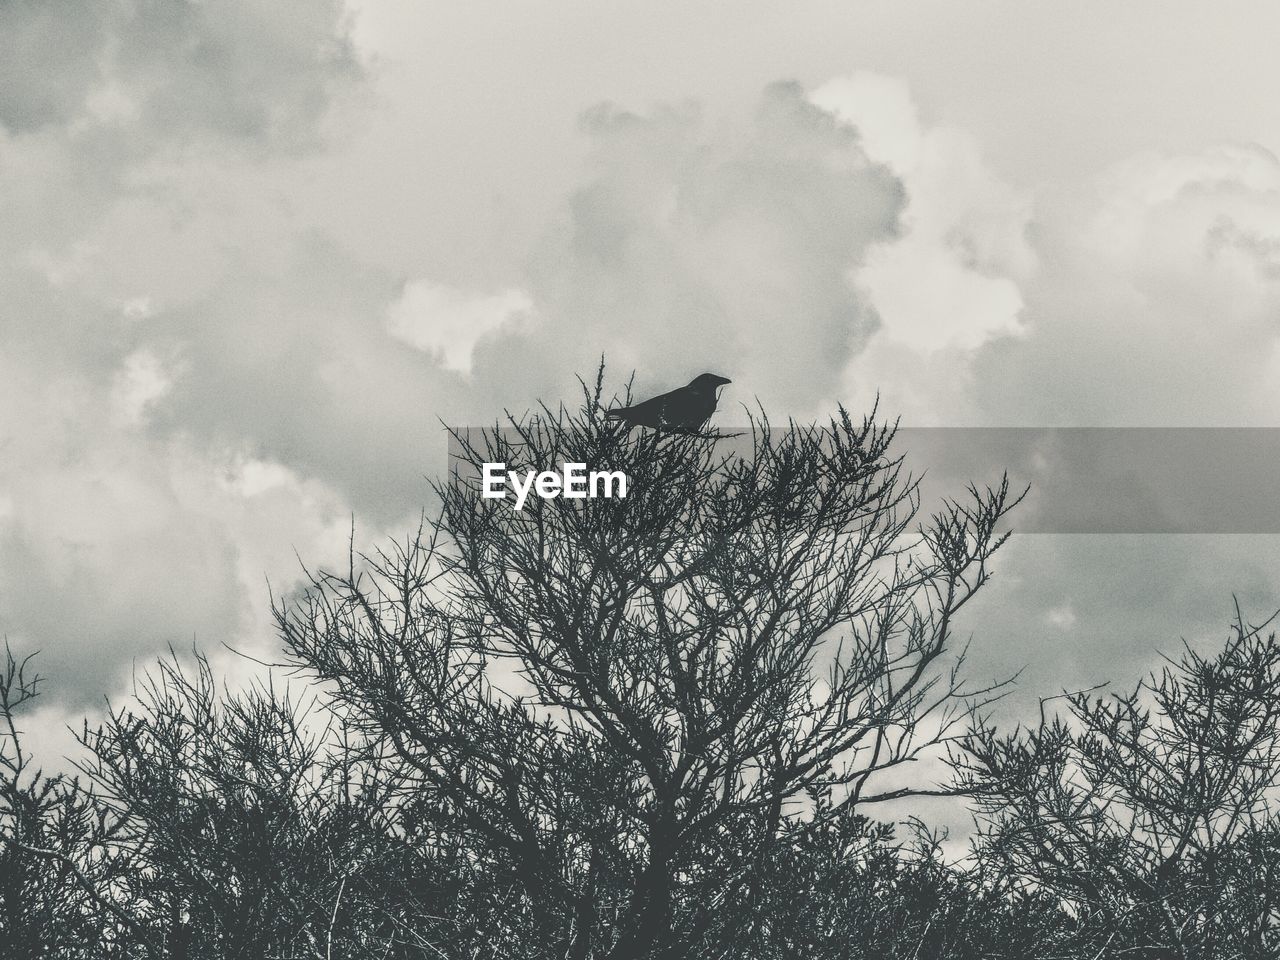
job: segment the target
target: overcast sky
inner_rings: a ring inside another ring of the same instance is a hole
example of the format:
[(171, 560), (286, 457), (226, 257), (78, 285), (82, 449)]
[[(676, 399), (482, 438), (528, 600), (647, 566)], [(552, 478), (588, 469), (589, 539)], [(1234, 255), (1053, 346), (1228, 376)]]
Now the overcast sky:
[[(774, 414), (810, 417), (873, 399), (909, 425), (1280, 425), (1280, 123), (1274, 4), (850, 2), (470, 2), (275, 0), (180, 2), (2, 0), (0, 25), (0, 630), (18, 650), (42, 650), (51, 710), (77, 711), (126, 684), (130, 669), (171, 645), (268, 649), (267, 585), (289, 590), (302, 559), (319, 566), (342, 555), (353, 515), (359, 542), (371, 544), (411, 523), (446, 452), (439, 422), (485, 423), (507, 408), (570, 396), (574, 377), (606, 354), (619, 381), (634, 368), (640, 393), (676, 385), (707, 369), (733, 378), (728, 401), (759, 397)], [(1223, 638), (1234, 595), (1257, 617), (1280, 605), (1280, 542), (1272, 536), (1026, 536), (1013, 540), (981, 605), (970, 615), (975, 669), (993, 674), (1028, 665), (1021, 684), (1031, 696), (1108, 677), (1130, 682), (1164, 650)]]

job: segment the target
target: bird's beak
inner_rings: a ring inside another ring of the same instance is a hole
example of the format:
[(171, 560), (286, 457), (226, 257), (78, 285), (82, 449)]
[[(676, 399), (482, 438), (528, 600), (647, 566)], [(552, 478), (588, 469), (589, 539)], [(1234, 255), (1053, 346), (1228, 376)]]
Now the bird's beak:
[(732, 383), (731, 379), (720, 377), (717, 378), (721, 385)]

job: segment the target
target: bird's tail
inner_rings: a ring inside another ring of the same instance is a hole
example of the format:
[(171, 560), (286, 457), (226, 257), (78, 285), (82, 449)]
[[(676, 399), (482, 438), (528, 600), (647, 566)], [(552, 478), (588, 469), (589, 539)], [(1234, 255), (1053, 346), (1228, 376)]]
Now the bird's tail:
[(629, 408), (614, 408), (605, 412), (605, 420), (621, 420), (625, 419)]

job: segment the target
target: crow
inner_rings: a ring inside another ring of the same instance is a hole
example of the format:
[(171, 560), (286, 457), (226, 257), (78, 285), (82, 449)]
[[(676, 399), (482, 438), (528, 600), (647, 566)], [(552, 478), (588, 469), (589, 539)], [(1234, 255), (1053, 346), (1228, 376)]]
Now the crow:
[(702, 373), (687, 385), (628, 407), (617, 408), (607, 411), (606, 418), (623, 422), (628, 429), (637, 425), (680, 432), (693, 432), (703, 427), (716, 409), (718, 388), (733, 381), (710, 373)]

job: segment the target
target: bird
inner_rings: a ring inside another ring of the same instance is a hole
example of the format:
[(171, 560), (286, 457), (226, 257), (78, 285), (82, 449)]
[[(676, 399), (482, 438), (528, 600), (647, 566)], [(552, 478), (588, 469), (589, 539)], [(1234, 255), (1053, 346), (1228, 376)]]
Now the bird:
[(606, 412), (606, 419), (623, 422), (628, 429), (637, 425), (680, 432), (693, 432), (703, 427), (715, 411), (719, 388), (733, 381), (711, 373), (702, 373), (687, 385), (627, 407), (614, 408)]

